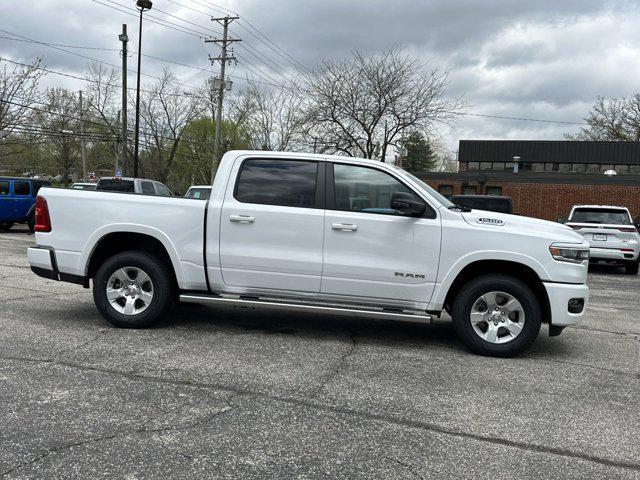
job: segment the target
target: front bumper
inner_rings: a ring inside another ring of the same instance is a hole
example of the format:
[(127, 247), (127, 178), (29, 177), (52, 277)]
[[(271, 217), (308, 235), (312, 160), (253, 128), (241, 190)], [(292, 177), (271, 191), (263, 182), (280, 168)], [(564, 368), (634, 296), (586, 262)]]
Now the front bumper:
[(590, 247), (590, 260), (600, 260), (614, 262), (632, 262), (638, 260), (639, 251), (621, 251), (620, 249), (614, 248)]
[[(588, 302), (589, 292), (588, 286), (584, 284), (549, 283), (545, 282), (544, 284), (549, 300), (551, 312), (550, 325), (560, 327), (571, 325), (575, 325), (581, 322), (585, 314)], [(580, 313), (571, 313), (569, 310), (569, 302), (573, 299), (582, 299), (584, 303)]]

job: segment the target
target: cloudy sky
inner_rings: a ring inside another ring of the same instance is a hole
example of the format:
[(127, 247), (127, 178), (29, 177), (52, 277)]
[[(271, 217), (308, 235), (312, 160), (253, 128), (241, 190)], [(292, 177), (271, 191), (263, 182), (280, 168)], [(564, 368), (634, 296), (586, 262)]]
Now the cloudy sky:
[[(266, 83), (281, 83), (303, 68), (314, 69), (323, 58), (347, 57), (354, 48), (371, 54), (394, 45), (422, 58), (427, 65), (450, 70), (449, 95), (466, 97), (469, 113), (581, 123), (597, 95), (622, 98), (640, 90), (640, 1), (553, 0), (296, 0), (156, 0), (145, 25), (143, 52), (190, 66), (180, 66), (149, 58), (143, 59), (143, 71), (152, 76), (168, 65), (175, 70), (187, 91), (206, 80), (210, 67), (206, 56), (215, 49), (202, 38), (222, 29), (208, 17), (232, 11), (242, 16), (231, 28), (232, 35), (244, 40), (234, 48), (240, 63), (230, 71), (239, 87), (247, 75)], [(130, 50), (136, 51), (137, 25), (132, 0), (0, 0), (0, 57), (27, 62), (41, 55), (47, 68), (80, 76), (92, 58), (115, 64), (120, 64), (118, 36), (122, 23), (129, 23)], [(453, 151), (459, 139), (503, 138), (524, 139), (557, 139), (580, 128), (576, 125), (490, 118), (468, 115), (440, 131)], [(79, 89), (82, 82), (50, 73), (45, 79), (46, 85), (61, 85)], [(61, 45), (64, 51), (25, 40)], [(129, 66), (135, 69), (135, 57), (131, 57)]]

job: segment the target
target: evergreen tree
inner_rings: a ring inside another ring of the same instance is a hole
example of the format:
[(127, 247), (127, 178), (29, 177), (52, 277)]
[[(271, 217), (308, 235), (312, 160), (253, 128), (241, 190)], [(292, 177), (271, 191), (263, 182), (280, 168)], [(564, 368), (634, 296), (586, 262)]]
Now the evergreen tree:
[(432, 170), (436, 165), (436, 155), (428, 141), (422, 133), (418, 131), (413, 131), (402, 140), (401, 144), (406, 150), (405, 155), (402, 159), (402, 167), (408, 171), (419, 171)]

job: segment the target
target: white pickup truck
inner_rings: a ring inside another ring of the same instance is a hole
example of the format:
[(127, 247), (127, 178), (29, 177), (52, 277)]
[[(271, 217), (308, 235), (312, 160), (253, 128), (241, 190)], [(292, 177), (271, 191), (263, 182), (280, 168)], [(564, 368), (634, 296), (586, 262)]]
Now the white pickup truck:
[(377, 318), (428, 321), (446, 311), (451, 315), (456, 332), (472, 351), (485, 355), (512, 356), (531, 346), (544, 322), (552, 336), (559, 334), (565, 326), (579, 323), (584, 315), (588, 297), (587, 278), (589, 243), (566, 225), (529, 218), (457, 207), (413, 175), (386, 163), (347, 157), (275, 152), (229, 151), (220, 163), (209, 200), (101, 192), (78, 192), (66, 189), (42, 188), (37, 199), (36, 246), (27, 250), (32, 271), (43, 277), (91, 286), (98, 311), (112, 324), (121, 327), (149, 327), (176, 301), (306, 312), (312, 311)]

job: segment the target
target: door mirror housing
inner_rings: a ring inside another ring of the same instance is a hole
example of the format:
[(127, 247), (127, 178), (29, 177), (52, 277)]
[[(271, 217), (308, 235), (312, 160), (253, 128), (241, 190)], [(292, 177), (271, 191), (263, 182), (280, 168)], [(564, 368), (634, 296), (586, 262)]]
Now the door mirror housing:
[(411, 216), (420, 216), (425, 213), (427, 206), (425, 202), (409, 193), (403, 192), (393, 192), (391, 199), (391, 203), (390, 207), (404, 215)]

